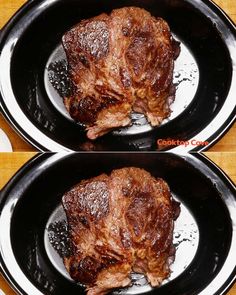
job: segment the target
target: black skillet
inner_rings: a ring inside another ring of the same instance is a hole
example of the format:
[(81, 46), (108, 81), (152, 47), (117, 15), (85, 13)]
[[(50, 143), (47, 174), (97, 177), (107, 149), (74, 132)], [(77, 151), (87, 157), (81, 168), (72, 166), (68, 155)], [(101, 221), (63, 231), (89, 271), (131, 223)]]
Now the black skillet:
[[(154, 150), (158, 149), (189, 150), (203, 150), (208, 148), (216, 142), (228, 129), (235, 120), (236, 107), (236, 32), (235, 27), (228, 17), (210, 0), (121, 0), (117, 1), (101, 0), (31, 0), (22, 7), (1, 31), (0, 42), (0, 106), (3, 114), (21, 136), (40, 150), (60, 151), (65, 150), (129, 150)], [(104, 12), (109, 13), (112, 9), (131, 5), (143, 7), (156, 16), (160, 16), (167, 20), (173, 33), (182, 43), (181, 55), (176, 64), (175, 77), (174, 81), (178, 86), (176, 100), (172, 108), (173, 112), (171, 118), (163, 123), (161, 127), (151, 128), (141, 116), (133, 115), (133, 126), (115, 131), (92, 142), (86, 139), (84, 128), (70, 119), (63, 106), (61, 98), (49, 82), (50, 66), (56, 62), (60, 64), (64, 57), (64, 53), (60, 45), (62, 35), (70, 28), (82, 19), (91, 17)], [(185, 141), (190, 144), (185, 147), (163, 146), (161, 142), (157, 146), (157, 140), (166, 138)], [(196, 141), (209, 141), (208, 145), (197, 145)]]
[(59, 256), (65, 243), (65, 216), (61, 206), (61, 198), (64, 192), (80, 181), (120, 167), (134, 166), (144, 168), (156, 177), (161, 177), (168, 182), (174, 198), (181, 202), (181, 213), (175, 225), (174, 242), (177, 248), (175, 261), (172, 267), (173, 274), (161, 287), (152, 289), (142, 277), (133, 277), (133, 288), (117, 290), (114, 294), (142, 294), (177, 295), (214, 295), (224, 294), (233, 282), (236, 275), (236, 188), (222, 171), (203, 155), (191, 154), (184, 156), (168, 153), (147, 153), (113, 154), (76, 153), (60, 154), (44, 154), (38, 155), (21, 168), (3, 189), (0, 196), (0, 261), (1, 271), (18, 294), (31, 295), (72, 295), (85, 294), (84, 289), (72, 281), (68, 275)]

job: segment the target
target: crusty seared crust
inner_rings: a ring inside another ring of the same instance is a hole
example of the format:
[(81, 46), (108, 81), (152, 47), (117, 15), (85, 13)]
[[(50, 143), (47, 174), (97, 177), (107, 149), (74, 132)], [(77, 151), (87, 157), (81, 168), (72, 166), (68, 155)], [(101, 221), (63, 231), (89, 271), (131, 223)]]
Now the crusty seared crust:
[(117, 127), (130, 125), (130, 114), (132, 110), (145, 114), (149, 122), (155, 127), (170, 115), (170, 105), (175, 96), (175, 88), (172, 81), (173, 76), (174, 60), (178, 55), (179, 47), (173, 39), (168, 25), (163, 19), (153, 17), (150, 13), (143, 9), (135, 7), (126, 7), (113, 10), (110, 15), (104, 13), (96, 17), (82, 21), (63, 36), (63, 45), (66, 52), (69, 66), (69, 74), (74, 86), (72, 96), (64, 98), (64, 102), (72, 118), (86, 125), (88, 130), (87, 135), (90, 139), (94, 139)]
[(70, 232), (70, 236), (73, 246), (73, 255), (63, 261), (72, 278), (76, 281), (86, 285), (89, 295), (107, 294), (111, 289), (130, 285), (130, 275), (132, 271), (145, 274), (148, 280), (152, 286), (157, 286), (170, 275), (169, 265), (174, 261), (175, 249), (173, 245), (173, 235), (174, 219), (179, 215), (179, 207), (172, 199), (168, 185), (161, 179), (156, 179), (143, 169), (130, 167), (112, 171), (110, 176), (104, 174), (91, 179), (82, 181), (63, 196), (63, 205), (67, 216)]

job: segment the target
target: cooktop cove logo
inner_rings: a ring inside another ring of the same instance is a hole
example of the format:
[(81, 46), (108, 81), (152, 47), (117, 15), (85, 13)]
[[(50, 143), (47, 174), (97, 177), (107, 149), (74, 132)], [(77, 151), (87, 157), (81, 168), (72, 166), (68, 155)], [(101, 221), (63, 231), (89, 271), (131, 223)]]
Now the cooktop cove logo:
[(200, 141), (195, 139), (187, 140), (170, 139), (158, 139), (157, 142), (157, 144), (159, 148), (162, 147), (162, 148), (172, 146), (182, 146), (186, 147), (191, 146), (195, 147), (202, 146), (206, 146), (210, 143), (206, 141)]

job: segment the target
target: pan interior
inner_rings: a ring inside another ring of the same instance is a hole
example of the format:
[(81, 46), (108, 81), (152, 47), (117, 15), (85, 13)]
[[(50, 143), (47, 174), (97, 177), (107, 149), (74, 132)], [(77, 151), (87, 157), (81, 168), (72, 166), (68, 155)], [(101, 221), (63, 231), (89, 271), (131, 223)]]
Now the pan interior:
[[(40, 175), (36, 177), (30, 176), (17, 185), (26, 189), (16, 192), (18, 200), (13, 207), (11, 221), (11, 243), (14, 256), (23, 273), (43, 294), (64, 295), (66, 291), (69, 295), (84, 294), (84, 288), (73, 282), (65, 271), (62, 260), (49, 242), (50, 224), (65, 220), (65, 216), (61, 206), (61, 199), (65, 192), (83, 179), (87, 179), (105, 173), (109, 173), (114, 169), (132, 166), (147, 169), (153, 176), (162, 178), (169, 184), (173, 196), (182, 203), (182, 213), (175, 226), (175, 242), (177, 249), (177, 254), (171, 279), (157, 289), (151, 289), (140, 276), (143, 287), (142, 291), (136, 284), (134, 289), (126, 289), (127, 294), (145, 293), (148, 289), (153, 294), (158, 291), (160, 295), (168, 294), (173, 295), (186, 294), (186, 295), (199, 294), (216, 276), (227, 258), (228, 252), (231, 244), (232, 228), (231, 220), (226, 206), (222, 197), (224, 191), (219, 192), (219, 181), (210, 179), (196, 167), (191, 165), (185, 158), (171, 154), (119, 154), (98, 154), (91, 153), (89, 154), (71, 154), (51, 165), (50, 159), (40, 169)], [(8, 265), (10, 272), (14, 278), (14, 270)]]
[[(26, 15), (16, 26), (5, 47), (11, 50), (5, 55), (9, 58), (10, 74), (3, 72), (4, 78), (9, 80), (17, 103), (22, 111), (31, 122), (47, 137), (66, 148), (73, 150), (157, 150), (157, 138), (172, 138), (182, 140), (188, 140), (198, 135), (203, 129), (207, 127), (220, 111), (226, 100), (232, 83), (232, 63), (229, 51), (232, 39), (224, 40), (223, 35), (218, 29), (222, 23), (219, 16), (209, 17), (209, 9), (202, 1), (197, 8), (192, 1), (186, 0), (169, 1), (165, 0), (158, 1), (146, 0), (99, 1), (89, 0), (85, 2), (72, 0), (60, 1), (46, 1), (47, 5), (41, 5), (37, 12), (37, 17)], [(133, 127), (121, 129), (110, 133), (92, 142), (86, 138), (84, 127), (70, 119), (63, 106), (61, 97), (56, 93), (49, 83), (47, 73), (49, 64), (64, 57), (60, 47), (62, 35), (79, 21), (105, 12), (109, 13), (112, 9), (133, 5), (142, 7), (151, 12), (152, 15), (164, 18), (169, 24), (172, 32), (182, 43), (182, 52), (176, 63), (175, 81), (178, 85), (177, 96), (172, 108), (172, 116), (158, 128), (151, 128), (142, 115), (134, 114), (133, 119)], [(8, 93), (3, 93), (4, 103), (16, 122), (19, 115), (14, 112)], [(18, 122), (21, 126), (24, 131), (24, 122)], [(40, 141), (40, 146), (48, 144)], [(34, 134), (27, 134), (34, 139)], [(17, 37), (13, 34), (18, 31)], [(225, 33), (229, 33), (228, 28)]]

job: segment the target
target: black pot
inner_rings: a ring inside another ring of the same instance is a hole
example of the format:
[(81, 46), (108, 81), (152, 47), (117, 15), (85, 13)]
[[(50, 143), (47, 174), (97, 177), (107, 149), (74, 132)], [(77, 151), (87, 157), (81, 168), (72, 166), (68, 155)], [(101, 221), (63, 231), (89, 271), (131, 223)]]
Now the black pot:
[[(97, 0), (82, 1), (78, 0), (32, 0), (25, 4), (14, 16), (2, 30), (0, 40), (0, 103), (3, 114), (21, 136), (40, 150), (58, 151), (65, 150), (124, 150), (128, 151), (137, 150), (155, 150), (160, 149), (177, 151), (182, 150), (205, 150), (215, 143), (227, 130), (234, 121), (236, 112), (236, 102), (235, 98), (236, 88), (236, 32), (235, 27), (228, 17), (212, 2), (208, 0), (199, 1), (193, 0), (123, 0), (119, 1)], [(179, 84), (171, 118), (159, 127), (151, 128), (143, 118), (133, 119), (133, 127), (112, 132), (92, 142), (86, 138), (84, 128), (70, 119), (63, 108), (62, 100), (50, 84), (48, 77), (48, 67), (51, 61), (60, 60), (64, 56), (60, 44), (62, 35), (72, 26), (82, 19), (97, 15), (103, 12), (109, 12), (113, 9), (130, 5), (143, 7), (156, 16), (160, 16), (167, 20), (174, 34), (182, 43), (181, 57), (178, 59), (175, 80)], [(158, 145), (157, 140), (167, 138), (188, 141), (190, 145), (176, 147), (175, 143), (168, 146)], [(193, 139), (203, 142), (208, 141), (208, 145), (197, 144)]]
[(146, 294), (173, 295), (215, 295), (224, 294), (235, 279), (236, 273), (236, 231), (235, 227), (236, 219), (236, 191), (234, 185), (220, 169), (203, 155), (196, 154), (183, 156), (167, 153), (132, 153), (128, 154), (120, 153), (108, 154), (80, 153), (60, 154), (46, 154), (38, 155), (27, 163), (9, 182), (3, 189), (0, 196), (0, 264), (2, 273), (19, 294), (29, 295), (44, 295), (85, 294), (84, 288), (75, 284), (69, 277), (63, 266), (62, 260), (49, 242), (50, 225), (63, 224), (65, 217), (61, 205), (61, 199), (64, 192), (80, 181), (104, 173), (108, 173), (117, 168), (132, 166), (143, 168), (156, 177), (162, 177), (169, 185), (174, 198), (181, 202), (181, 213), (175, 225), (176, 259), (172, 267), (173, 272), (169, 280), (159, 288), (151, 288), (141, 279), (134, 287), (125, 290), (121, 289), (113, 294)]

